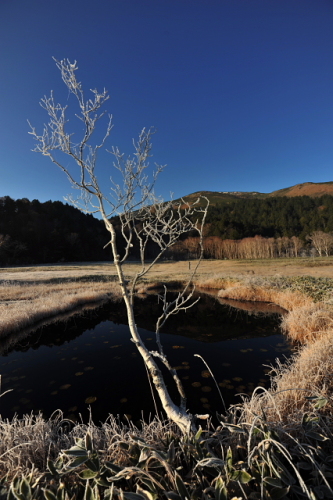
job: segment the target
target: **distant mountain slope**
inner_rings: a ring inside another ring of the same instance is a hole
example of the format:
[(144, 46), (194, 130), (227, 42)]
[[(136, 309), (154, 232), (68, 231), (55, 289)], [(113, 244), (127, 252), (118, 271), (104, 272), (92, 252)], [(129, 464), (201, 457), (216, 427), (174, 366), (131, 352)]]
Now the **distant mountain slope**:
[(305, 196), (316, 197), (326, 195), (333, 195), (333, 182), (331, 181), (323, 183), (318, 183), (308, 182), (299, 184), (290, 187), (275, 191), (269, 194), (270, 197), (281, 196), (295, 197), (296, 196)]
[(200, 191), (184, 196), (185, 200), (193, 202), (198, 196), (206, 196), (209, 200), (211, 205), (215, 205), (217, 203), (230, 200), (241, 199), (264, 199), (274, 197), (280, 197), (284, 196), (289, 197), (304, 196), (317, 197), (325, 195), (333, 195), (333, 181), (322, 183), (318, 183), (308, 182), (299, 184), (269, 193), (251, 192), (243, 192), (237, 191), (233, 192), (219, 191)]

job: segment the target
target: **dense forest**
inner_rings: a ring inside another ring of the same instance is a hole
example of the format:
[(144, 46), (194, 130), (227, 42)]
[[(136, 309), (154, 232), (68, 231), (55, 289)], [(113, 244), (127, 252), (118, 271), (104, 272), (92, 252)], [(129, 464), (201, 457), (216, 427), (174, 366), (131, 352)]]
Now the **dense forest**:
[[(328, 234), (333, 231), (333, 196), (326, 195), (314, 198), (307, 196), (258, 199), (233, 199), (210, 206), (207, 218), (205, 249), (205, 258), (257, 258), (295, 256), (316, 251), (320, 254), (320, 247), (307, 236), (317, 231)], [(108, 241), (108, 234), (102, 222), (91, 215), (84, 214), (72, 206), (58, 201), (41, 203), (37, 200), (29, 201), (27, 198), (16, 200), (7, 196), (0, 198), (0, 265), (32, 264), (71, 261), (105, 261), (111, 258), (109, 247), (102, 249)], [(187, 236), (168, 253), (167, 258), (184, 259), (197, 257), (198, 243), (192, 234)], [(153, 257), (156, 250), (152, 244), (147, 250), (147, 258)], [(130, 258), (138, 258), (137, 249), (135, 243)], [(329, 251), (323, 246), (323, 255)], [(120, 231), (118, 226), (118, 233), (121, 238)]]
[(37, 200), (30, 201), (24, 198), (15, 201), (6, 195), (0, 199), (0, 265), (48, 263), (66, 261), (76, 261), (107, 260), (110, 256), (110, 251), (102, 249), (109, 239), (103, 223), (92, 216), (84, 214), (72, 206), (59, 201), (42, 203)]
[(333, 196), (327, 195), (314, 198), (308, 196), (292, 197), (281, 197), (261, 199), (240, 199), (227, 201), (210, 207), (207, 219), (208, 229), (208, 236), (217, 236), (223, 239), (240, 239), (257, 235), (276, 238), (297, 236), (304, 241), (307, 235), (314, 231), (320, 230), (326, 232), (333, 232)]

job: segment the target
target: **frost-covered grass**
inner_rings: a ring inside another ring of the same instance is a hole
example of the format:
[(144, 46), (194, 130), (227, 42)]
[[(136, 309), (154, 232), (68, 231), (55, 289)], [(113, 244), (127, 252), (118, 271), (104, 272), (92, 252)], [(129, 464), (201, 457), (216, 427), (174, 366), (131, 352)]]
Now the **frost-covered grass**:
[(88, 279), (86, 280), (70, 281), (47, 283), (42, 282), (28, 283), (20, 283), (16, 281), (5, 281), (0, 284), (0, 337), (31, 327), (44, 320), (50, 320), (66, 312), (69, 312), (88, 304), (100, 302), (108, 299), (112, 299), (116, 300), (119, 296), (118, 285), (108, 279), (100, 281)]

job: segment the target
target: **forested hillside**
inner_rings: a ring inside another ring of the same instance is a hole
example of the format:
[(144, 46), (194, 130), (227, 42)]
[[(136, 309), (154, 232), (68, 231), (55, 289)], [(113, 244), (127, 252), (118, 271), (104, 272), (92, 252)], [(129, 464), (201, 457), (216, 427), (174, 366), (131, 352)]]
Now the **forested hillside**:
[(211, 206), (207, 217), (208, 229), (207, 236), (218, 236), (224, 239), (240, 239), (257, 235), (276, 238), (285, 236), (289, 237), (297, 236), (304, 240), (311, 232), (319, 230), (326, 232), (333, 231), (333, 196), (327, 195), (314, 198), (308, 196), (292, 197), (283, 197), (260, 199), (240, 199), (227, 201)]
[(20, 199), (15, 201), (6, 195), (0, 199), (0, 265), (47, 263), (66, 261), (108, 260), (110, 252), (102, 249), (108, 240), (108, 236), (103, 223), (92, 216), (81, 213), (78, 209), (58, 201), (41, 203), (37, 200)]
[[(331, 252), (333, 244), (325, 242), (317, 245), (307, 237), (317, 231), (327, 234), (333, 231), (333, 196), (326, 195), (319, 197), (299, 196), (301, 197), (235, 198), (228, 197), (210, 206), (207, 218), (205, 250), (205, 257), (214, 258), (255, 258), (293, 256), (316, 249), (318, 254)], [(90, 215), (85, 215), (72, 206), (57, 201), (41, 203), (37, 200), (30, 201), (26, 199), (14, 200), (7, 196), (0, 198), (0, 265), (31, 264), (76, 261), (110, 260), (110, 248), (102, 249), (108, 241), (109, 237), (102, 222)], [(168, 252), (167, 258), (184, 259), (198, 257), (198, 241), (189, 235)], [(156, 244), (151, 244), (147, 249), (147, 257), (152, 258), (156, 252)], [(137, 243), (133, 240), (131, 258), (135, 259), (139, 256)], [(120, 228), (114, 220), (119, 237), (121, 238)]]

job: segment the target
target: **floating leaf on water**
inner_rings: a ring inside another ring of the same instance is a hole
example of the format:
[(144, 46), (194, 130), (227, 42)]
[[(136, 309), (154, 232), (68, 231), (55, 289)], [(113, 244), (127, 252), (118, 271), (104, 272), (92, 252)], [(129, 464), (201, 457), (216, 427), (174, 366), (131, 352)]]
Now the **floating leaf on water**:
[(182, 364), (185, 365), (189, 365), (189, 362), (187, 361), (183, 361)]
[(72, 357), (71, 360), (74, 360), (72, 361), (79, 359), (76, 357)]
[(226, 362), (222, 363), (223, 368), (224, 367), (228, 367), (232, 365), (229, 363), (224, 363)]
[(77, 406), (74, 406), (68, 409), (70, 410), (67, 411), (71, 412), (75, 412), (77, 410)]
[(245, 353), (249, 352), (246, 350), (248, 349), (240, 349), (240, 352)]
[(132, 352), (131, 355), (131, 357), (137, 357), (137, 353), (136, 352)]
[(33, 389), (29, 389), (24, 392), (27, 394), (33, 392)]
[(120, 401), (120, 403), (125, 403), (129, 400), (126, 398), (122, 398)]
[(87, 346), (91, 346), (93, 344), (89, 343), (84, 344)]
[(90, 366), (86, 367), (83, 369), (86, 371), (90, 371), (94, 369), (94, 367)]
[(15, 412), (19, 410), (20, 408), (20, 406), (15, 406), (11, 408), (11, 411)]
[(208, 401), (208, 399), (206, 398), (200, 398), (200, 401), (203, 403), (207, 403)]
[(208, 370), (204, 370), (201, 372), (201, 376), (204, 378), (208, 378), (212, 376), (211, 375), (209, 371)]
[(206, 403), (202, 405), (203, 407), (208, 409), (212, 406), (211, 405)]
[(106, 343), (104, 344), (109, 343), (109, 341), (105, 341), (102, 343)]
[(268, 352), (268, 350), (263, 348), (261, 348), (260, 351), (263, 352)]
[(51, 395), (57, 395), (58, 393), (58, 391), (55, 391), (51, 392)]
[(150, 337), (145, 339), (148, 340), (150, 341), (151, 340), (154, 340)]
[(194, 387), (201, 387), (201, 383), (199, 382), (193, 382), (191, 385)]
[(221, 387), (225, 387), (226, 386), (225, 382), (221, 382), (217, 384)]
[(187, 380), (191, 377), (187, 376), (183, 376), (182, 378), (183, 380)]
[(122, 358), (119, 356), (114, 356), (113, 359), (114, 359), (118, 360)]
[(230, 384), (227, 384), (226, 387), (226, 389), (230, 390), (234, 389), (234, 385)]
[(76, 363), (81, 364), (85, 363), (84, 362), (83, 360), (80, 360)]
[(223, 379), (223, 382), (226, 384), (230, 384), (231, 382), (231, 380), (227, 379)]
[(181, 349), (186, 348), (184, 346), (176, 345), (172, 346), (173, 349)]
[(94, 403), (97, 399), (97, 397), (88, 397), (85, 399), (85, 403), (87, 404), (91, 404)]
[(19, 379), (23, 379), (26, 378), (26, 375), (22, 375), (24, 376), (20, 376)]
[(62, 358), (59, 360), (64, 361), (66, 360), (66, 358)]
[(75, 376), (80, 376), (84, 374), (84, 372), (77, 372), (76, 371)]
[(65, 384), (61, 386), (60, 389), (61, 390), (66, 390), (71, 387), (71, 384)]
[(212, 390), (212, 388), (208, 386), (204, 386), (200, 389), (204, 392), (211, 392)]
[(241, 377), (235, 377), (231, 380), (235, 380), (233, 381), (239, 382), (243, 380), (243, 378)]
[(114, 345), (110, 346), (110, 349), (115, 348), (121, 347), (121, 345)]
[(238, 386), (237, 390), (241, 391), (245, 391), (246, 387), (245, 385), (241, 385), (239, 386)]

